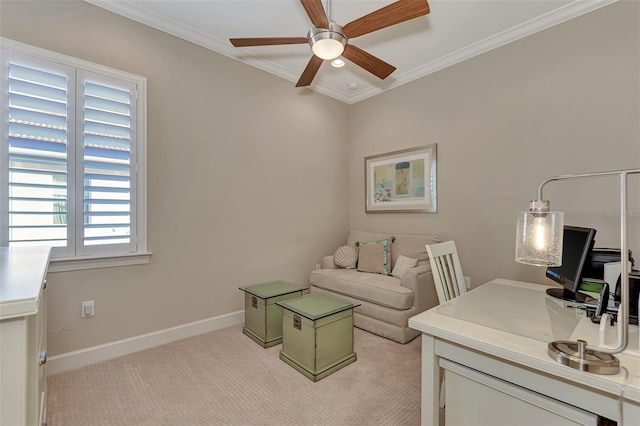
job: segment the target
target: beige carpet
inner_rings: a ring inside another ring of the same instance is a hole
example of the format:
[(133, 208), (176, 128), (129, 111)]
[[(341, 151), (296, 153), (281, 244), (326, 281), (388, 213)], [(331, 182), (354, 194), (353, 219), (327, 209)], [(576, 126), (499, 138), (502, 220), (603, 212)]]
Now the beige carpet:
[(355, 348), (358, 358), (356, 362), (315, 383), (309, 380), (279, 359), (280, 345), (264, 349), (242, 334), (239, 325), (48, 377), (48, 426), (77, 425), (297, 425), (418, 425), (420, 421), (420, 336), (405, 346), (355, 328)]

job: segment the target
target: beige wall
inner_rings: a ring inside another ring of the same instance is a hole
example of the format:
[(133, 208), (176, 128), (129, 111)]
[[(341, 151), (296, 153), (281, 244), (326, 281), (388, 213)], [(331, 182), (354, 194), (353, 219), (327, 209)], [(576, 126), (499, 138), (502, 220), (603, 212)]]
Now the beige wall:
[[(497, 276), (545, 282), (540, 271), (513, 262), (515, 212), (526, 208), (540, 180), (551, 175), (640, 166), (639, 7), (634, 1), (613, 5), (498, 49), (350, 107), (230, 59), (79, 1), (0, 2), (1, 36), (145, 76), (149, 86), (149, 246), (153, 253), (150, 265), (50, 274), (49, 329), (76, 324), (82, 300), (96, 300), (96, 315), (73, 332), (49, 333), (50, 351), (53, 355), (233, 312), (243, 308), (239, 285), (279, 278), (306, 283), (308, 270), (346, 238), (348, 227), (385, 231), (433, 233), (457, 241), (465, 272), (476, 286)], [(438, 142), (438, 214), (364, 214), (364, 156)], [(616, 182), (603, 185), (599, 181), (552, 184), (546, 193), (554, 208), (567, 211), (567, 223), (598, 227), (600, 245), (617, 245), (617, 218), (605, 215), (607, 210), (617, 211)], [(629, 216), (633, 228), (632, 247), (640, 259), (639, 217)], [(595, 192), (594, 206), (578, 201)], [(633, 178), (634, 195), (639, 193), (640, 179)], [(632, 208), (639, 209), (637, 194)]]
[(187, 42), (80, 1), (1, 2), (1, 36), (148, 77), (148, 221), (149, 247), (153, 254), (150, 265), (49, 274), (49, 329), (77, 324), (82, 300), (95, 300), (97, 315), (75, 330), (49, 334), (49, 354), (54, 355), (233, 312), (244, 308), (240, 286), (277, 278), (306, 284), (309, 270), (346, 238), (348, 223), (348, 160), (347, 156), (348, 106), (312, 91), (295, 89), (294, 84)]
[[(538, 183), (547, 177), (563, 174), (640, 167), (639, 3), (626, 1), (615, 4), (487, 53), (355, 105), (350, 110), (350, 223), (352, 227), (383, 231), (432, 233), (456, 241), (464, 272), (476, 286), (498, 277), (550, 283), (540, 269), (514, 263), (516, 211), (528, 209), (528, 200), (535, 198)], [(364, 214), (364, 156), (432, 143), (438, 143), (438, 214)], [(610, 181), (577, 181), (549, 184), (544, 194), (555, 210), (565, 211), (565, 223), (580, 226), (593, 226), (598, 230), (597, 245), (619, 247), (619, 219), (606, 211), (619, 212), (617, 179)], [(640, 234), (638, 200), (640, 176), (636, 175), (629, 183), (635, 195), (634, 215), (629, 216), (631, 247), (640, 263)], [(580, 202), (588, 198), (594, 203)]]

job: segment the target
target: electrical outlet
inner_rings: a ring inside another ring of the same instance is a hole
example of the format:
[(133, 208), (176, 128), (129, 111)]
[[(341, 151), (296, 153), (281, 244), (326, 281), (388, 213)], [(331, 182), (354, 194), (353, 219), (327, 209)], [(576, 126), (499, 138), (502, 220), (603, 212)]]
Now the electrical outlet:
[(82, 310), (81, 310), (83, 319), (85, 317), (94, 316), (95, 314), (95, 307), (94, 300), (89, 300), (91, 301), (83, 301), (82, 304)]
[(320, 264), (316, 264), (315, 267), (316, 270), (320, 269), (321, 265)]
[(464, 277), (466, 289), (468, 290), (471, 289), (471, 284), (470, 277)]

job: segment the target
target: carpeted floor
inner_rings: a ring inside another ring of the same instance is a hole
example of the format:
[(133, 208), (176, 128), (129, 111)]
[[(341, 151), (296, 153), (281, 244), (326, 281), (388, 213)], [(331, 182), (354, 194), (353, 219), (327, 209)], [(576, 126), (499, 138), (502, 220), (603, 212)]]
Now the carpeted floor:
[(354, 330), (357, 361), (316, 383), (309, 380), (279, 359), (280, 345), (264, 349), (242, 334), (240, 325), (227, 328), (48, 377), (48, 426), (138, 425), (418, 425), (420, 421), (420, 336), (405, 346), (358, 329)]

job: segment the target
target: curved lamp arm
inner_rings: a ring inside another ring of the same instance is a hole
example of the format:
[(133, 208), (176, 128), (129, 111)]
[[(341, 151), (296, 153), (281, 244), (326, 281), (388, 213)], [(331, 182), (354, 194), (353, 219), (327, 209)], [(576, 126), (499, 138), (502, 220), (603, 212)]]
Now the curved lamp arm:
[(586, 345), (586, 348), (600, 352), (614, 354), (622, 352), (626, 349), (628, 342), (629, 308), (629, 274), (628, 269), (625, 265), (628, 251), (627, 234), (627, 175), (640, 173), (640, 169), (628, 169), (623, 170), (599, 172), (557, 176), (546, 179), (539, 184), (537, 194), (539, 200), (543, 200), (543, 189), (546, 184), (554, 181), (597, 177), (617, 175), (620, 179), (620, 231), (621, 263), (623, 266), (621, 269), (621, 299), (620, 308), (618, 316), (618, 344), (615, 348)]

